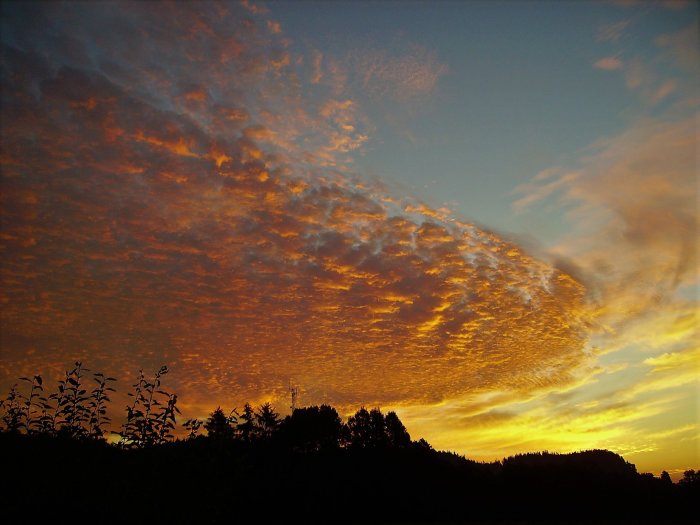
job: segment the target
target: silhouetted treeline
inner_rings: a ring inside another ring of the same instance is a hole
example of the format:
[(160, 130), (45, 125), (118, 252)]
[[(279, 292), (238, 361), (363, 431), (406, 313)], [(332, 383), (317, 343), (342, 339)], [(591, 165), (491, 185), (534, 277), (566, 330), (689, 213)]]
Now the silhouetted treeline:
[(326, 523), (413, 522), (462, 522), (504, 520), (621, 520), (655, 519), (665, 521), (689, 519), (697, 515), (694, 505), (700, 493), (700, 472), (688, 471), (677, 485), (666, 475), (638, 474), (634, 466), (615, 453), (599, 449), (570, 454), (537, 453), (513, 456), (500, 462), (478, 463), (452, 453), (436, 451), (424, 440), (413, 441), (395, 412), (360, 409), (344, 423), (335, 409), (327, 405), (298, 408), (283, 419), (270, 404), (227, 411), (217, 407), (204, 421), (186, 420), (187, 437), (174, 439), (178, 397), (160, 389), (165, 366), (149, 378), (140, 372), (116, 445), (105, 442), (106, 407), (113, 379), (95, 373), (92, 390), (84, 387), (85, 368), (78, 362), (66, 375), (54, 394), (44, 395), (42, 379), (25, 377), (26, 391), (15, 387), (3, 402), (3, 430), (0, 434), (2, 515), (18, 522), (63, 521), (237, 523), (294, 521)]

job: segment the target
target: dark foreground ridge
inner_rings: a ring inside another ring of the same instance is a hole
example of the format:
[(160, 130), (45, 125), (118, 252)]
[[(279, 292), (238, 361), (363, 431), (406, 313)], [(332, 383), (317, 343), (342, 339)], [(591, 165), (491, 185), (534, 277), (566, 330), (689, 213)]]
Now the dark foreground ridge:
[(322, 448), (310, 451), (283, 441), (249, 442), (202, 437), (141, 449), (123, 449), (100, 442), (83, 442), (45, 435), (31, 436), (3, 433), (0, 437), (3, 515), (24, 518), (23, 522), (106, 522), (277, 523), (281, 522), (356, 523), (462, 522), (504, 520), (680, 520), (697, 515), (693, 503), (700, 494), (698, 481), (675, 484), (640, 473), (621, 457), (604, 449), (559, 455), (546, 453), (522, 455), (490, 464), (477, 463), (451, 453), (439, 452), (415, 442), (403, 448)]
[(2, 403), (4, 428), (0, 435), (0, 514), (7, 523), (277, 523), (454, 523), (552, 520), (569, 523), (580, 521), (683, 521), (698, 516), (694, 505), (700, 498), (700, 472), (688, 471), (677, 485), (666, 475), (639, 474), (634, 466), (615, 453), (600, 449), (567, 454), (539, 453), (519, 455), (491, 463), (478, 463), (453, 453), (436, 451), (424, 440), (413, 441), (396, 414), (361, 408), (344, 423), (335, 409), (327, 405), (298, 408), (283, 420), (268, 403), (255, 410), (247, 403), (241, 413), (215, 410), (206, 421), (188, 420), (184, 425), (190, 434), (184, 439), (174, 439), (177, 397), (159, 389), (165, 366), (149, 380), (140, 373), (117, 445), (105, 440), (111, 378), (98, 374), (91, 394), (83, 386), (83, 369), (78, 362), (52, 395), (44, 396), (41, 377), (26, 378), (27, 394), (15, 387)]

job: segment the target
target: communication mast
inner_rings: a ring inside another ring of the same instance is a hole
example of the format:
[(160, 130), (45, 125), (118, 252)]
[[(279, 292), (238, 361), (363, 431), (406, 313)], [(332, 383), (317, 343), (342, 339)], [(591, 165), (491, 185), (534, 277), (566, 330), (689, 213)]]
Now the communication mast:
[(297, 387), (292, 385), (291, 380), (289, 386), (289, 390), (291, 397), (291, 406), (290, 406), (292, 413), (293, 413), (296, 408), (296, 404), (298, 393), (298, 389)]

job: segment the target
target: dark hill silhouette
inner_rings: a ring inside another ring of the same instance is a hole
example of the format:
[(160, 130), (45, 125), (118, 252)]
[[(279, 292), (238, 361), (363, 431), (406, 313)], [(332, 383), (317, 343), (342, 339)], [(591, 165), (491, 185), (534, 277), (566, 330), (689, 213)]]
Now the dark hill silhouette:
[[(102, 409), (108, 401), (106, 381), (97, 373), (98, 385), (90, 395), (81, 385), (83, 369), (79, 365), (63, 379), (61, 395), (44, 396), (41, 378), (27, 379), (28, 395), (15, 388), (3, 403), (4, 430), (0, 432), (1, 500), (0, 514), (7, 523), (53, 522), (176, 523), (265, 523), (287, 521), (309, 523), (458, 523), (512, 520), (658, 520), (666, 522), (697, 516), (694, 505), (700, 495), (700, 474), (689, 470), (682, 481), (674, 485), (669, 478), (642, 474), (620, 456), (607, 450), (590, 450), (568, 454), (538, 453), (517, 455), (494, 463), (478, 463), (453, 453), (436, 451), (424, 440), (413, 441), (396, 414), (361, 408), (345, 424), (334, 408), (327, 405), (299, 408), (282, 420), (268, 403), (256, 409), (247, 404), (240, 413), (217, 408), (205, 422), (187, 420), (188, 439), (173, 440), (178, 397), (158, 389), (167, 369), (162, 367), (150, 380), (140, 373), (117, 446), (106, 443)], [(203, 428), (208, 435), (196, 435)]]
[(320, 436), (286, 427), (295, 417), (286, 419), (275, 439), (248, 441), (200, 436), (194, 439), (135, 449), (119, 448), (100, 441), (82, 440), (59, 436), (0, 433), (0, 457), (3, 467), (0, 490), (3, 496), (3, 516), (31, 517), (33, 521), (70, 521), (72, 515), (104, 517), (102, 521), (159, 523), (185, 519), (197, 523), (267, 522), (298, 519), (317, 523), (418, 522), (458, 522), (502, 520), (639, 519), (673, 520), (694, 516), (692, 502), (700, 494), (698, 482), (672, 485), (654, 477), (640, 475), (623, 458), (608, 451), (588, 451), (571, 454), (543, 454), (518, 456), (494, 463), (477, 463), (455, 454), (436, 451), (416, 441), (405, 447), (342, 447)]

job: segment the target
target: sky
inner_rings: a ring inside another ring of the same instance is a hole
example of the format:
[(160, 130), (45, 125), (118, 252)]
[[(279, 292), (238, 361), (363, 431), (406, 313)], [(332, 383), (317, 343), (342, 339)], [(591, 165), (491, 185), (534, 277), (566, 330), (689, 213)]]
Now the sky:
[(6, 392), (19, 376), (38, 373), (53, 382), (76, 360), (119, 379), (117, 406), (138, 372), (169, 365), (166, 387), (178, 394), (183, 417), (204, 417), (215, 408), (270, 402), (287, 414), (290, 384), (298, 386), (300, 405), (331, 403), (346, 416), (362, 406), (396, 410), (414, 438), (424, 437), (435, 447), (487, 461), (526, 451), (606, 448), (623, 455), (641, 470), (680, 477), (685, 469), (699, 467), (698, 190), (698, 109), (700, 105), (699, 9), (693, 2), (177, 2), (2, 2), (1, 60), (0, 387)]

